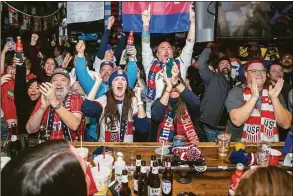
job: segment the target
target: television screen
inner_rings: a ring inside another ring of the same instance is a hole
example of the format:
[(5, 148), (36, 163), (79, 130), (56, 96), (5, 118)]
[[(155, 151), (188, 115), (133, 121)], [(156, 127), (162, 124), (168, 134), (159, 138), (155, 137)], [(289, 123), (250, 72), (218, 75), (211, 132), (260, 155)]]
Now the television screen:
[(277, 2), (218, 2), (216, 13), (216, 20), (215, 35), (216, 39), (227, 38), (241, 39), (245, 38), (256, 39), (288, 38), (293, 38), (293, 2), (287, 1), (281, 1)]

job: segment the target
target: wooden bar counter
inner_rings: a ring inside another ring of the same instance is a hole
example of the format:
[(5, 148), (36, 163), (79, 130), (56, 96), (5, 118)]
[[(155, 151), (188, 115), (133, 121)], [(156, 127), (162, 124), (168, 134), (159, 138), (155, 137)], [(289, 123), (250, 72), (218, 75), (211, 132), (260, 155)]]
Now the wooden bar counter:
[[(214, 196), (223, 195), (227, 196), (228, 192), (228, 187), (230, 183), (230, 178), (234, 171), (206, 171), (199, 175), (192, 175), (192, 182), (188, 184), (181, 184), (177, 182), (175, 178), (176, 172), (174, 173), (173, 184), (173, 195), (175, 196), (181, 192), (192, 192), (197, 195), (209, 195)], [(126, 165), (135, 165), (136, 155), (138, 154), (142, 156), (142, 160), (145, 160), (149, 166), (151, 155), (155, 155), (155, 149), (162, 146), (158, 143), (145, 142), (129, 143), (113, 143), (91, 142), (84, 142), (81, 144), (85, 147), (89, 148), (89, 161), (94, 165), (92, 161), (93, 151), (99, 146), (113, 147), (113, 153), (116, 161), (116, 153), (122, 151)], [(217, 144), (212, 142), (202, 142), (197, 144), (202, 153), (206, 160), (206, 166), (235, 166), (235, 164), (231, 164), (228, 158), (230, 154), (235, 148), (235, 143), (231, 141), (228, 156), (224, 157), (218, 157)], [(245, 150), (248, 152), (256, 152), (256, 144), (246, 144)], [(284, 142), (280, 142), (276, 143), (272, 143), (272, 148), (279, 150), (284, 146)], [(133, 192), (133, 188), (132, 175), (129, 179), (129, 186)], [(80, 142), (73, 142), (74, 147), (80, 147)], [(108, 195), (112, 195), (110, 191), (108, 191)], [(173, 143), (169, 143), (165, 145), (170, 145)], [(281, 158), (283, 161), (284, 157)]]

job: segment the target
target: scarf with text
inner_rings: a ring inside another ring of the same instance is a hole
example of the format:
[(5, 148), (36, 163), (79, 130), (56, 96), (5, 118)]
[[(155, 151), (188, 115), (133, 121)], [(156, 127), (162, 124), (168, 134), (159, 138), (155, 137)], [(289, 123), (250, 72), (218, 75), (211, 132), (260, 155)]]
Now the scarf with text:
[[(243, 141), (252, 142), (257, 142), (261, 140), (266, 141), (277, 142), (278, 138), (278, 131), (274, 114), (272, 102), (269, 97), (268, 94), (268, 90), (269, 89), (265, 88), (262, 91), (262, 96), (260, 97), (261, 101), (261, 106), (260, 110), (258, 109), (257, 104), (255, 106), (250, 116), (246, 122), (245, 121), (244, 127), (242, 133), (242, 139)], [(242, 89), (244, 98), (244, 104), (246, 104), (250, 99), (252, 95), (251, 90), (251, 89), (243, 85)]]
[(122, 114), (120, 117), (120, 121), (116, 120), (117, 124), (115, 123), (105, 131), (105, 141), (108, 142), (124, 142), (125, 139), (125, 143), (126, 142), (134, 142), (132, 141), (128, 141), (128, 137), (127, 137), (126, 141), (125, 138), (124, 140), (125, 136), (130, 136), (133, 135), (133, 122), (126, 120), (128, 119), (123, 118), (124, 112), (128, 112), (123, 108), (123, 104), (124, 103), (120, 102), (116, 105), (121, 104), (122, 104)]
[[(151, 100), (155, 100), (156, 96), (156, 77), (157, 73), (163, 69), (163, 63), (157, 60), (154, 60), (151, 66), (149, 71), (147, 84), (148, 88), (147, 98)], [(180, 71), (180, 61), (177, 59), (175, 59), (175, 61)]]
[(174, 123), (174, 113), (171, 108), (167, 107), (167, 109), (163, 120), (160, 124), (158, 130), (157, 141), (161, 142), (164, 141), (173, 141), (173, 138), (175, 134), (175, 126), (174, 124), (176, 123), (176, 129), (177, 135), (181, 135), (185, 137), (187, 140), (187, 142), (199, 142), (199, 140), (197, 134), (190, 116), (185, 106), (184, 108), (184, 112), (180, 118)]

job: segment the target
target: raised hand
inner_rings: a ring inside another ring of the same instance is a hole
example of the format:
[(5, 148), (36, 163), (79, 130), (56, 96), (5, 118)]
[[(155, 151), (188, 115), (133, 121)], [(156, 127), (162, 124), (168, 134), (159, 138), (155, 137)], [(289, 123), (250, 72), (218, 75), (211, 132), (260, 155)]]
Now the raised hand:
[(141, 101), (141, 95), (142, 89), (139, 87), (135, 87), (134, 91), (135, 95), (136, 98), (138, 102)]
[(67, 53), (62, 63), (61, 67), (65, 69), (66, 69), (69, 63), (72, 58), (73, 57), (69, 54), (71, 53)]
[(110, 30), (112, 27), (115, 21), (115, 20), (114, 16), (110, 16), (108, 19), (108, 23), (107, 28), (108, 29)]
[(41, 94), (41, 108), (44, 110), (48, 109), (47, 108), (50, 104), (47, 100), (44, 94)]
[(271, 84), (269, 87), (269, 96), (271, 100), (275, 99), (276, 97), (277, 99), (282, 89), (284, 82), (284, 80), (283, 79), (279, 79), (276, 84), (274, 88), (273, 88)]
[(173, 86), (170, 78), (167, 77), (166, 69), (166, 65), (163, 70), (164, 82), (165, 80), (167, 87), (166, 85), (166, 90), (170, 92), (172, 90), (172, 86)]
[(259, 97), (259, 93), (256, 81), (255, 79), (252, 79), (251, 88), (252, 98), (258, 99)]
[(191, 3), (190, 6), (189, 15), (189, 19), (191, 23), (195, 23), (195, 14), (194, 7), (194, 3)]
[(51, 104), (53, 104), (57, 102), (58, 101), (56, 96), (56, 92), (55, 88), (51, 83), (47, 82), (45, 83), (41, 83), (43, 84), (39, 85), (40, 89), (40, 91), (45, 97), (47, 101)]
[(102, 78), (100, 74), (101, 73), (95, 72), (94, 71), (93, 76), (95, 80), (95, 84), (101, 84), (102, 80)]
[(39, 37), (38, 34), (32, 34), (31, 37), (31, 44), (32, 46), (36, 45), (36, 43)]
[(1, 86), (5, 83), (9, 81), (11, 79), (12, 75), (10, 74), (6, 74), (2, 76), (1, 79)]
[(76, 51), (77, 51), (79, 56), (82, 55), (84, 55), (85, 45), (83, 40), (79, 40), (79, 41), (76, 46)]
[(136, 46), (127, 46), (126, 51), (126, 52), (129, 56), (129, 58), (133, 58), (132, 59), (136, 57), (137, 53), (137, 51), (135, 47)]
[(143, 11), (142, 14), (142, 19), (143, 25), (149, 25), (151, 17), (151, 6), (149, 3), (148, 9)]

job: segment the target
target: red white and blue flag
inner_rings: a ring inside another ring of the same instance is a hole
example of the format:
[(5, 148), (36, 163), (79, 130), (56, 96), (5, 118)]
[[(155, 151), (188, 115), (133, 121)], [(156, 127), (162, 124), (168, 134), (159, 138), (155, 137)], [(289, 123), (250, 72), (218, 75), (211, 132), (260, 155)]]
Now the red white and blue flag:
[(142, 19), (141, 15), (144, 10), (147, 10), (149, 5), (151, 5), (150, 33), (168, 33), (181, 32), (188, 31), (189, 27), (189, 16), (190, 2), (122, 2), (122, 9), (123, 29), (125, 32), (129, 32), (132, 30), (135, 32), (142, 32)]

